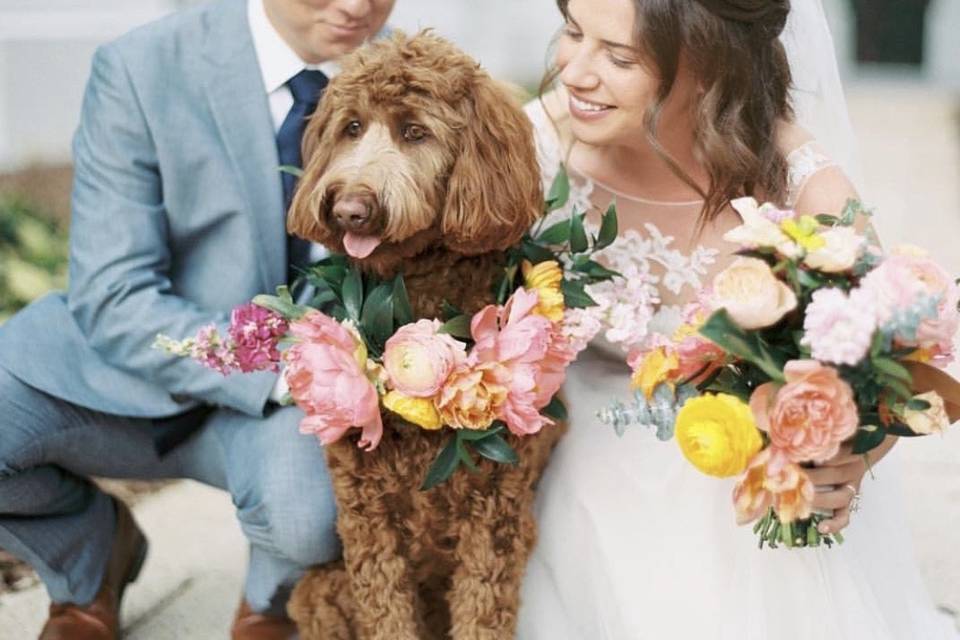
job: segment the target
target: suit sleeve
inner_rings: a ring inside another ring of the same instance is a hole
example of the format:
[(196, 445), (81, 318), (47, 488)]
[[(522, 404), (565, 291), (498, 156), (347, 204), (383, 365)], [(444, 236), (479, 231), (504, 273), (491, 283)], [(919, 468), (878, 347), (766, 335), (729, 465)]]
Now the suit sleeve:
[[(81, 119), (73, 144), (75, 170), (71, 227), (69, 309), (90, 345), (108, 363), (158, 385), (173, 396), (232, 408), (250, 415), (261, 415), (277, 375), (271, 373), (241, 374), (225, 377), (186, 359), (176, 358), (150, 347), (159, 332), (178, 339), (194, 335), (201, 326), (217, 322), (223, 331), (228, 319), (225, 313), (204, 309), (177, 295), (169, 275), (171, 263), (167, 215), (163, 197), (163, 182), (151, 133), (129, 74), (119, 53), (109, 44), (96, 52), (81, 112)], [(104, 392), (124, 393), (123, 388)]]

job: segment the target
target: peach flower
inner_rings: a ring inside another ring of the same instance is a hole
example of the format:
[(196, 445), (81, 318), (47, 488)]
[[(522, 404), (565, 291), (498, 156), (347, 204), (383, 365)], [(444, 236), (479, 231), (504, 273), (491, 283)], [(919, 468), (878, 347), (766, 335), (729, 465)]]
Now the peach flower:
[(750, 403), (759, 428), (768, 433), (772, 444), (792, 462), (800, 463), (809, 461), (822, 462), (836, 455), (842, 442), (854, 435), (858, 427), (859, 417), (851, 386), (840, 378), (836, 370), (815, 360), (795, 360), (787, 363), (784, 369), (786, 384), (780, 386), (774, 383), (761, 384), (751, 396)]
[(447, 334), (437, 333), (442, 324), (437, 320), (421, 319), (415, 323), (404, 325), (386, 341), (383, 358), (383, 363), (391, 387), (406, 396), (425, 398), (435, 396), (451, 372), (466, 360), (465, 345)]
[(740, 257), (716, 276), (713, 282), (713, 299), (717, 308), (724, 308), (735, 323), (745, 330), (758, 329), (772, 326), (797, 306), (797, 299), (792, 289), (776, 277), (766, 262), (757, 258)]
[(772, 504), (781, 522), (786, 523), (807, 518), (812, 514), (812, 505), (815, 493), (814, 485), (805, 472), (796, 464), (789, 462), (784, 454), (772, 447), (768, 447), (753, 457), (749, 464), (746, 474), (738, 481), (733, 494), (737, 523), (741, 525), (751, 522), (762, 516)]
[(294, 401), (306, 414), (300, 425), (300, 432), (314, 434), (325, 445), (339, 440), (350, 428), (361, 428), (362, 434), (358, 446), (369, 451), (376, 448), (382, 436), (382, 425), (377, 390), (366, 376), (367, 350), (361, 339), (347, 328), (321, 312), (313, 311), (290, 325), (290, 333), (299, 341), (285, 352), (286, 369), (284, 374)]
[(488, 428), (495, 419), (500, 415), (507, 398), (508, 390), (504, 383), (509, 380), (509, 374), (494, 362), (486, 362), (471, 366), (465, 366), (457, 369), (449, 377), (441, 390), (436, 403), (442, 423), (453, 428), (482, 430)]

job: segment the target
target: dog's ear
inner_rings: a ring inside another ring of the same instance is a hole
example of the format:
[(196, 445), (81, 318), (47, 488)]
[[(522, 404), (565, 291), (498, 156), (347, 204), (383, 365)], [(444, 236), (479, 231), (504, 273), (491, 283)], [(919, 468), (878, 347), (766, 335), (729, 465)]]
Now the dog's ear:
[(474, 73), (473, 90), (465, 100), (465, 126), (461, 136), (461, 148), (449, 179), (447, 196), (442, 215), (442, 230), (445, 243), (450, 249), (466, 255), (472, 255), (506, 249), (517, 242), (542, 212), (543, 202), (540, 174), (535, 151), (532, 125), (513, 96), (478, 68)]
[(332, 239), (334, 234), (326, 225), (322, 219), (323, 191), (316, 188), (331, 158), (336, 136), (330, 125), (335, 113), (335, 97), (329, 90), (321, 101), (316, 111), (310, 118), (304, 131), (301, 148), (302, 164), (304, 172), (299, 181), (287, 215), (287, 231), (291, 234), (315, 242), (323, 244)]

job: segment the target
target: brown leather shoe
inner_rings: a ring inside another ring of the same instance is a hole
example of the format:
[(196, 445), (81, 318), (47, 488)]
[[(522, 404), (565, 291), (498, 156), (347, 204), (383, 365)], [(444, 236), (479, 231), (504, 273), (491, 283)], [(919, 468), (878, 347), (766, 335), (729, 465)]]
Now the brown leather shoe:
[(286, 617), (254, 613), (244, 599), (237, 610), (231, 631), (231, 640), (288, 640), (296, 636), (296, 627), (293, 621)]
[(85, 606), (66, 603), (50, 605), (49, 617), (38, 640), (116, 640), (119, 636), (119, 607), (126, 586), (137, 578), (147, 553), (147, 541), (135, 522), (128, 508), (120, 500), (114, 500), (116, 512), (116, 524), (110, 556), (101, 587), (92, 602)]

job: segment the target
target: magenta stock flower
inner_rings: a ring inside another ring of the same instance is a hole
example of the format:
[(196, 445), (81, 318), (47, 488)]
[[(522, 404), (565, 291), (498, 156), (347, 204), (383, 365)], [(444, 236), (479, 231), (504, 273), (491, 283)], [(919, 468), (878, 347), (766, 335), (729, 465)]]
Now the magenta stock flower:
[(279, 340), (287, 333), (288, 324), (283, 317), (272, 311), (252, 303), (248, 303), (234, 309), (231, 316), (231, 323), (228, 331), (233, 343), (234, 354), (237, 368), (244, 373), (256, 371), (268, 370), (279, 371), (280, 353), (278, 346)]
[(369, 451), (378, 445), (383, 431), (377, 390), (365, 375), (367, 355), (365, 344), (356, 335), (330, 317), (318, 311), (312, 311), (290, 325), (290, 332), (300, 340), (285, 352), (286, 369), (285, 374), (294, 402), (307, 414), (300, 424), (300, 432), (315, 434), (324, 445), (340, 440), (351, 428), (363, 429), (358, 446)]

